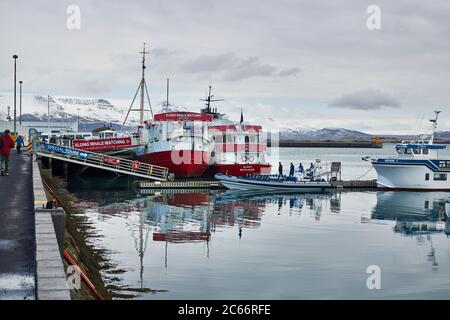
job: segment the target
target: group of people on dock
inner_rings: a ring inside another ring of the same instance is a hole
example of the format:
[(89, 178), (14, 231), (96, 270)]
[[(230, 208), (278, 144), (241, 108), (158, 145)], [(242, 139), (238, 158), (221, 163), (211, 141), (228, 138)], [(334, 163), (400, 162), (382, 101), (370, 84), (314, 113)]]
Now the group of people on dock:
[(17, 153), (19, 156), (21, 153), (21, 149), (24, 144), (24, 139), (20, 134), (15, 141), (12, 136), (10, 130), (6, 130), (0, 134), (0, 148), (1, 170), (1, 176), (5, 176), (9, 175), (9, 161), (11, 153), (11, 149), (15, 149), (13, 148), (16, 147)]
[[(290, 165), (288, 178), (295, 178), (298, 180), (303, 180), (306, 175), (309, 179), (313, 179), (317, 172), (318, 168), (315, 164), (311, 162), (309, 169), (305, 170), (302, 163), (300, 162), (296, 170), (295, 165), (294, 165), (291, 161)], [(283, 166), (281, 162), (279, 162), (278, 172), (278, 176), (280, 177), (284, 177), (283, 170)]]

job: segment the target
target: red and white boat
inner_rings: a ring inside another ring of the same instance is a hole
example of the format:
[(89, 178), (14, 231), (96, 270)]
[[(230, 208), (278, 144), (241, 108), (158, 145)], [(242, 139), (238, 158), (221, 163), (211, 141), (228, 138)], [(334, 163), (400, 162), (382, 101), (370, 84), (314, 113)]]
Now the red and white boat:
[(232, 121), (227, 118), (224, 114), (219, 113), (211, 108), (211, 102), (220, 100), (212, 100), (211, 89), (210, 85), (208, 97), (203, 101), (206, 101), (206, 108), (202, 109), (202, 113), (206, 115), (210, 115), (214, 118), (208, 125), (209, 138), (211, 142), (212, 150), (212, 155), (211, 164), (207, 173), (213, 176), (218, 173), (226, 174), (236, 176), (241, 176), (249, 174), (271, 174), (271, 165), (266, 161), (267, 145), (266, 138), (260, 125), (254, 125), (244, 122), (242, 112), (240, 122)]
[(208, 131), (214, 142), (214, 149), (212, 163), (208, 172), (212, 175), (219, 173), (236, 176), (240, 176), (250, 174), (270, 174), (271, 170), (271, 165), (265, 161), (267, 146), (265, 142), (261, 140), (262, 131), (262, 127), (258, 125), (239, 124), (226, 121), (215, 121), (209, 125)]
[(135, 158), (140, 161), (166, 167), (177, 177), (198, 177), (204, 174), (207, 169), (211, 159), (210, 154), (210, 142), (208, 138), (208, 124), (213, 120), (211, 115), (192, 112), (169, 111), (159, 114), (155, 114), (153, 120), (146, 122), (144, 127), (143, 134), (146, 135), (147, 145), (136, 153)]
[(217, 112), (210, 107), (211, 102), (221, 100), (212, 100), (211, 90), (206, 100), (206, 108), (202, 109), (200, 113), (179, 111), (170, 111), (166, 108), (164, 112), (154, 115), (153, 120), (145, 122), (145, 126), (143, 132), (144, 140), (148, 142), (145, 147), (137, 150), (135, 158), (140, 161), (166, 167), (177, 177), (199, 177), (206, 173), (211, 176), (220, 173), (238, 176), (250, 174), (270, 174), (271, 166), (266, 160), (267, 145), (261, 125), (252, 125), (243, 121), (242, 116), (240, 122), (231, 121), (223, 114)]
[(145, 57), (146, 51), (144, 46), (142, 64), (142, 79), (129, 110), (129, 114), (139, 90), (141, 94), (139, 135), (141, 139), (141, 146), (134, 153), (136, 160), (143, 162), (166, 167), (177, 177), (200, 177), (208, 170), (210, 175), (221, 173), (240, 176), (249, 174), (270, 173), (271, 165), (265, 161), (266, 143), (263, 139), (261, 126), (252, 125), (243, 122), (242, 115), (239, 123), (228, 120), (225, 115), (211, 109), (211, 102), (223, 100), (213, 100), (210, 85), (208, 98), (201, 100), (206, 102), (206, 108), (202, 109), (201, 113), (169, 110), (168, 92), (169, 82), (167, 82), (167, 98), (164, 110), (160, 113), (154, 115), (152, 120), (144, 122), (144, 97), (146, 92), (148, 97), (147, 87), (145, 83)]

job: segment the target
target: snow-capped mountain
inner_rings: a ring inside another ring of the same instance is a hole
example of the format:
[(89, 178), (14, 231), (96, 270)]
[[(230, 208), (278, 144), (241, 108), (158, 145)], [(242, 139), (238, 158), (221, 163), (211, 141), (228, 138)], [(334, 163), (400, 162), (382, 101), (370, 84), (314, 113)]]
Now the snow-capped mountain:
[[(92, 98), (53, 96), (48, 97), (43, 95), (23, 94), (22, 99), (22, 121), (47, 121), (48, 113), (48, 102), (50, 99), (50, 120), (64, 120), (71, 121), (75, 120), (79, 117), (81, 123), (106, 123), (114, 125), (121, 125), (126, 117), (131, 101), (127, 100)], [(10, 106), (10, 116), (13, 117), (13, 94), (9, 93), (0, 93), (0, 120), (6, 120), (8, 115), (8, 106)], [(139, 112), (130, 112), (126, 125), (132, 127), (138, 124)], [(152, 103), (153, 111), (158, 112), (163, 106), (163, 102)], [(17, 117), (19, 117), (19, 98), (18, 96), (16, 106)], [(132, 109), (137, 109), (138, 106), (136, 102)], [(175, 107), (179, 110), (185, 108)], [(151, 115), (145, 114), (149, 117)]]
[[(111, 123), (121, 123), (125, 118), (128, 107), (122, 103), (117, 104), (105, 99), (80, 98), (70, 97), (50, 96), (49, 100), (47, 96), (39, 95), (24, 94), (22, 97), (22, 120), (42, 121), (47, 120), (48, 110), (48, 102), (50, 99), (50, 120), (70, 120), (77, 119), (79, 114), (80, 120), (89, 121), (99, 121)], [(9, 93), (8, 94), (0, 93), (0, 118), (5, 121), (8, 111), (8, 106), (10, 106), (10, 115), (13, 116), (13, 95)], [(130, 124), (136, 124), (138, 114), (130, 114), (129, 121)], [(17, 99), (17, 118), (19, 115), (19, 102)]]
[(367, 138), (373, 136), (363, 132), (341, 128), (324, 128), (320, 129), (310, 128), (298, 128), (296, 129), (287, 129), (280, 131), (280, 140), (300, 140), (323, 139), (331, 139), (354, 138)]
[[(118, 128), (123, 122), (127, 114), (130, 103), (130, 101), (125, 99), (121, 100), (115, 99), (89, 98), (76, 97), (50, 96), (50, 120), (62, 120), (73, 121), (77, 120), (79, 114), (80, 124), (80, 130), (89, 131), (106, 123)], [(341, 128), (325, 128), (321, 129), (311, 128), (298, 128), (296, 129), (285, 129), (280, 131), (280, 139), (285, 140), (305, 140), (353, 138), (364, 138), (371, 137), (371, 135), (358, 131)], [(27, 121), (47, 121), (48, 107), (48, 97), (44, 95), (23, 94), (22, 99), (22, 120)], [(8, 113), (8, 106), (11, 106), (10, 112), (11, 118), (13, 115), (13, 93), (0, 93), (0, 120), (6, 120)], [(126, 127), (134, 127), (138, 125), (139, 112), (131, 112), (126, 123)], [(152, 103), (153, 112), (157, 113), (160, 112), (165, 103), (160, 101)], [(185, 111), (189, 108), (170, 105), (170, 110), (180, 110)], [(19, 115), (19, 101), (17, 101), (17, 118)], [(138, 109), (137, 103), (132, 109)]]

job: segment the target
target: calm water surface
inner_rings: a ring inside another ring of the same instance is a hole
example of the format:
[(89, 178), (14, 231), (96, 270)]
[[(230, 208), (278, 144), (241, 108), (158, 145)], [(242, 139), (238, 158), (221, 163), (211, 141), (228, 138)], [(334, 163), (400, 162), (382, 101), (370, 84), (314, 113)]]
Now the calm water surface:
[[(68, 180), (68, 188), (78, 200), (79, 205), (99, 236), (91, 240), (94, 245), (111, 251), (108, 257), (117, 268), (127, 270), (110, 281), (127, 289), (148, 288), (165, 292), (133, 292), (138, 299), (310, 299), (450, 298), (450, 224), (443, 220), (443, 203), (450, 194), (443, 192), (338, 192), (317, 194), (257, 195), (228, 192), (191, 192), (187, 190), (153, 195), (140, 194), (139, 190), (106, 187), (117, 186), (116, 180), (84, 180)], [(375, 149), (282, 149), (279, 156), (284, 163), (300, 159), (313, 160), (318, 156), (325, 161), (342, 160), (345, 178), (353, 178), (366, 172), (371, 167), (359, 159), (365, 155), (385, 154), (390, 151)], [(381, 268), (381, 290), (367, 290), (367, 268), (372, 264)], [(99, 182), (107, 189), (98, 191)], [(105, 278), (110, 279), (105, 270)]]

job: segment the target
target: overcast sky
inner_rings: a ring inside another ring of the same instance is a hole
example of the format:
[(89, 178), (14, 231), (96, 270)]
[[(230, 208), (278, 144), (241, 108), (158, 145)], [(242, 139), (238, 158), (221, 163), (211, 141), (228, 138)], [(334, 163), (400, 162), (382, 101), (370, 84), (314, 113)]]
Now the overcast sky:
[[(413, 133), (422, 128), (434, 109), (442, 109), (441, 129), (450, 130), (450, 0), (371, 1), (351, 0), (344, 1), (256, 0), (132, 0), (128, 1), (98, 0), (82, 1), (44, 0), (38, 1), (0, 0), (0, 92), (11, 92), (13, 84), (13, 54), (19, 54), (18, 77), (24, 81), (24, 91), (28, 93), (105, 98), (129, 103), (139, 83), (140, 71), (140, 51), (143, 42), (149, 43), (147, 78), (152, 101), (164, 100), (166, 77), (171, 79), (171, 102), (198, 110), (208, 85), (212, 84), (216, 96), (227, 101), (217, 106), (235, 118), (243, 107), (245, 119), (263, 123), (267, 126), (290, 127), (344, 127), (374, 133)], [(366, 23), (369, 16), (366, 12), (368, 5), (377, 5), (381, 10), (381, 30), (368, 30)], [(66, 12), (68, 5), (78, 5), (81, 10), (81, 29), (69, 30), (66, 25), (69, 16)]]

